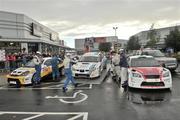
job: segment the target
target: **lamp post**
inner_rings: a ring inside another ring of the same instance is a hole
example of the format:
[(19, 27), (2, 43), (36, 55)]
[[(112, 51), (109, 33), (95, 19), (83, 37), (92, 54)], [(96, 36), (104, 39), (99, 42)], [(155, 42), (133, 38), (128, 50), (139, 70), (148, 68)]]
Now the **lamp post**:
[(117, 31), (118, 27), (113, 27), (113, 28), (115, 31), (115, 37), (116, 35), (116, 29)]

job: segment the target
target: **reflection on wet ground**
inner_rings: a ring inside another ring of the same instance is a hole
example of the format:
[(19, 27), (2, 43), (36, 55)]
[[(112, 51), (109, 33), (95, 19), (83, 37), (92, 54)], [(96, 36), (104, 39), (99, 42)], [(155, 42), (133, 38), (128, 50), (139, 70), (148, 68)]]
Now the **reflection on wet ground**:
[(132, 102), (132, 103), (139, 104), (153, 104), (166, 102), (170, 102), (171, 97), (172, 95), (170, 90), (145, 90), (133, 89), (129, 89), (127, 93), (127, 96), (128, 100)]

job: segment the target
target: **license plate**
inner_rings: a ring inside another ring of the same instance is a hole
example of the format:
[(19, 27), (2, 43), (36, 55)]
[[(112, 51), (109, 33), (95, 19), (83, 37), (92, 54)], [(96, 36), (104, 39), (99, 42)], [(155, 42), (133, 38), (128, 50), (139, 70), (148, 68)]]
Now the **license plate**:
[(151, 79), (147, 80), (147, 82), (160, 82), (160, 80), (158, 79)]
[(16, 81), (10, 81), (10, 84), (16, 84)]

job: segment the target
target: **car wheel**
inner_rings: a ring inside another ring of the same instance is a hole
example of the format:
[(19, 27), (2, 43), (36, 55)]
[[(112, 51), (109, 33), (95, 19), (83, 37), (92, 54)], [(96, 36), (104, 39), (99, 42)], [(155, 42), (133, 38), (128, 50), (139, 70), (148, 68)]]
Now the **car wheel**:
[(18, 80), (16, 83), (16, 87), (19, 88), (22, 86), (20, 82)]
[(99, 77), (101, 76), (102, 70), (101, 72), (101, 67), (99, 67)]
[(35, 74), (34, 74), (31, 80), (31, 85), (34, 85)]

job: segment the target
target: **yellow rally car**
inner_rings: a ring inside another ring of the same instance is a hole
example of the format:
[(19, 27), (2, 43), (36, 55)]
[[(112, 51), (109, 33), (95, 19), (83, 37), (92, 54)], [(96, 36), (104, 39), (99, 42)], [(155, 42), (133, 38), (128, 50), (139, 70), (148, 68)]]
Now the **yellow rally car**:
[[(31, 84), (33, 83), (33, 79), (35, 72), (34, 64), (33, 61), (29, 61), (26, 65), (15, 70), (8, 75), (7, 76), (7, 80), (10, 86), (11, 84), (20, 86), (23, 85)], [(46, 77), (52, 73), (51, 60), (53, 59), (50, 57), (45, 57), (47, 58), (43, 58), (43, 61), (41, 67), (42, 68), (41, 71), (41, 79), (45, 78)], [(63, 75), (64, 75), (64, 69), (63, 62), (60, 58), (59, 60), (59, 66), (60, 74)]]

